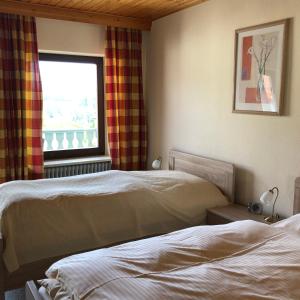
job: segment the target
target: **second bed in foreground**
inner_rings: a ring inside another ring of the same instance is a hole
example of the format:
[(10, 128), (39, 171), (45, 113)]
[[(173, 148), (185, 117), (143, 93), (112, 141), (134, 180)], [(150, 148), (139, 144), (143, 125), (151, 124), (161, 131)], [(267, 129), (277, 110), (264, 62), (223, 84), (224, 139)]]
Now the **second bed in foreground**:
[(50, 299), (121, 299), (125, 300), (144, 299), (223, 299), (300, 299), (299, 277), (300, 269), (300, 214), (273, 225), (269, 225), (252, 221), (241, 221), (225, 225), (211, 226), (199, 226), (156, 237), (109, 248), (94, 251), (69, 257), (59, 261), (51, 266), (46, 273), (48, 278), (40, 281), (42, 286), (41, 293), (49, 295)]

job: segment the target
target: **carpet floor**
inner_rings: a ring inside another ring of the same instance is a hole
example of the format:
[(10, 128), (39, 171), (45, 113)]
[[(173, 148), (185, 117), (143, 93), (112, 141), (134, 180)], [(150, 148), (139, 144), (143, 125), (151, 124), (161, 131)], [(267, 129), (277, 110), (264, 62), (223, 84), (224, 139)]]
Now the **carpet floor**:
[(5, 295), (5, 300), (25, 300), (25, 289), (23, 288), (24, 289), (19, 289), (6, 292)]

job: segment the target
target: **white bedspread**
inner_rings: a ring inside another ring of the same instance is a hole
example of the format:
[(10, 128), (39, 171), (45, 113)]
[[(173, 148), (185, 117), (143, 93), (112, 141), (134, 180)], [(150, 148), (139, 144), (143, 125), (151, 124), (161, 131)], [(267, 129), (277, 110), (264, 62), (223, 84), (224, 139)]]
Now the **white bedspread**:
[(31, 181), (18, 181), (6, 183), (0, 186), (0, 202), (1, 232), (5, 240), (4, 259), (7, 269), (11, 272), (17, 270), (20, 266), (46, 258), (60, 256), (102, 247), (113, 243), (140, 238), (145, 236), (164, 233), (203, 223), (206, 208), (221, 205), (226, 205), (227, 200), (214, 185), (195, 176), (183, 172), (171, 171), (125, 172), (118, 171), (110, 171), (100, 173), (66, 178)]
[(123, 245), (91, 252), (66, 258), (52, 265), (47, 272), (48, 279), (41, 282), (47, 288), (53, 299), (77, 299), (144, 300), (170, 299), (177, 300), (204, 299), (225, 300), (242, 299), (249, 300), (254, 299), (269, 300), (300, 299), (300, 214), (280, 223), (272, 226), (252, 221), (241, 221), (225, 225), (211, 226), (200, 226), (183, 230), (162, 236), (129, 243)]

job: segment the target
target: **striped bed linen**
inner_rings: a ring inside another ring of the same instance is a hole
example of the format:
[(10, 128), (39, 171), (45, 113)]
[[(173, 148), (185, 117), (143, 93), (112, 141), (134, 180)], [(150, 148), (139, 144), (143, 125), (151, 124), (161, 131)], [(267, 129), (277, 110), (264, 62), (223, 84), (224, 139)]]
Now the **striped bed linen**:
[(300, 214), (273, 225), (269, 225), (252, 221), (240, 221), (224, 225), (210, 226), (197, 226), (157, 237), (129, 243), (110, 248), (98, 250), (68, 257), (53, 264), (46, 272), (47, 278), (40, 282), (52, 299), (85, 299), (90, 300), (99, 299), (146, 300), (167, 299), (185, 300), (194, 299), (214, 299), (218, 300), (235, 299), (281, 299), (300, 299)]

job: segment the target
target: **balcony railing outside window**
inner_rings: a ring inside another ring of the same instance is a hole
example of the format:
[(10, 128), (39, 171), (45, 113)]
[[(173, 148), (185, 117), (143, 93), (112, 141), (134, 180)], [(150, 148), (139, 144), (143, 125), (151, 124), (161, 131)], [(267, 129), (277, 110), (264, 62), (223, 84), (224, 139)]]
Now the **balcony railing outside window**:
[(98, 148), (97, 129), (71, 129), (69, 130), (43, 130), (43, 143), (44, 151), (70, 150), (76, 149), (91, 148)]

